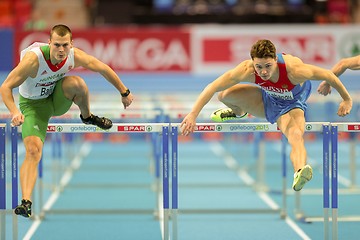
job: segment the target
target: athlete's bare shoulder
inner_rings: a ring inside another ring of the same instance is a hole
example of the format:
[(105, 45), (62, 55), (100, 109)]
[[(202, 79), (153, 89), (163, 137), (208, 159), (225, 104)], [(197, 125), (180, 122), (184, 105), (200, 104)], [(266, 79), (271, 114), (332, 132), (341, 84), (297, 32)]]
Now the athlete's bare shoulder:
[(32, 51), (28, 51), (21, 60), (21, 62), (27, 63), (25, 64), (30, 67), (34, 67), (35, 65), (35, 67), (39, 65), (38, 57), (37, 57), (36, 53), (35, 53)]
[(285, 60), (288, 77), (293, 84), (300, 84), (307, 80), (312, 78), (315, 66), (309, 65), (310, 64), (305, 64), (300, 58), (290, 55), (284, 55), (284, 60)]
[(288, 54), (284, 55), (283, 56), (284, 60), (288, 70), (288, 67), (293, 68), (291, 67), (296, 67), (300, 65), (304, 64), (302, 60), (298, 57)]
[(74, 51), (74, 55), (75, 67), (83, 66), (89, 63), (90, 57), (87, 53), (80, 49), (75, 47), (73, 47)]
[(17, 67), (20, 71), (23, 71), (28, 73), (31, 77), (35, 77), (37, 73), (39, 66), (39, 62), (38, 57), (35, 52), (29, 51), (23, 56)]
[(82, 50), (78, 48), (74, 47), (73, 46), (74, 56), (75, 59), (80, 58), (80, 59), (84, 57), (85, 54), (86, 56), (86, 53)]

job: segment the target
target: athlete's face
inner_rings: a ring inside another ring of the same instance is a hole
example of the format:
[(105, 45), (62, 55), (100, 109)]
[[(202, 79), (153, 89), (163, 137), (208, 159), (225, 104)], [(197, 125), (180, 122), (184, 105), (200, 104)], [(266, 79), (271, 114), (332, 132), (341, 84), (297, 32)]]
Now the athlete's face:
[(253, 59), (253, 63), (256, 73), (264, 80), (269, 80), (273, 75), (276, 71), (277, 64), (277, 60), (272, 58), (255, 58)]
[(68, 55), (72, 46), (72, 42), (70, 38), (70, 34), (68, 34), (62, 37), (55, 33), (53, 33), (52, 37), (49, 41), (50, 49), (50, 57), (53, 64), (59, 63), (60, 62), (64, 60)]

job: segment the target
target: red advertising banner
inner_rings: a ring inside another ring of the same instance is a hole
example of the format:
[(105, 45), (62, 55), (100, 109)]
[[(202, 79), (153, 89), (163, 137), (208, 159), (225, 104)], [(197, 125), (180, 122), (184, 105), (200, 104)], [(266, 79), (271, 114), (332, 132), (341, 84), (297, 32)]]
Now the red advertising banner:
[[(83, 50), (87, 53), (96, 57), (105, 63), (111, 66), (114, 70), (131, 71), (164, 71), (189, 72), (191, 68), (190, 35), (189, 31), (184, 28), (105, 28), (99, 29), (73, 30), (73, 34), (74, 46)], [(16, 31), (15, 36), (15, 64), (19, 62), (20, 51), (34, 42), (48, 42), (49, 36), (49, 32), (26, 32)]]
[[(304, 62), (319, 65), (333, 64), (335, 52), (334, 45), (334, 40), (330, 34), (319, 34), (317, 35), (303, 36), (299, 35), (285, 36), (280, 35), (276, 36), (268, 37), (277, 46), (285, 53), (291, 54), (300, 57)], [(217, 37), (213, 38), (209, 36), (202, 39), (203, 53), (203, 59), (204, 63), (230, 63), (234, 61), (237, 63), (250, 58), (250, 49), (253, 43), (262, 38), (261, 36), (226, 37), (222, 38)], [(214, 49), (221, 50), (219, 51), (211, 51)]]
[(249, 26), (241, 26), (207, 27), (199, 27), (195, 26), (192, 30), (192, 54), (193, 72), (198, 74), (205, 73), (215, 73), (219, 74), (227, 70), (235, 67), (241, 62), (250, 58), (250, 51), (253, 44), (260, 39), (269, 39), (275, 44), (278, 53), (290, 54), (299, 58), (305, 63), (311, 64), (322, 67), (329, 68), (337, 61), (337, 39), (333, 32), (328, 29), (310, 28), (302, 25), (297, 27), (285, 26), (272, 28), (269, 35), (265, 25), (253, 27)]

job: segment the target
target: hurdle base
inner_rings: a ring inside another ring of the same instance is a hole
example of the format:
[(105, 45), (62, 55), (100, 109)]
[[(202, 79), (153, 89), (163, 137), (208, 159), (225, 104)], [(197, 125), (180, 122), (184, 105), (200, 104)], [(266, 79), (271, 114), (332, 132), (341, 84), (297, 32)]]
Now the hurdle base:
[[(341, 217), (337, 217), (337, 221), (340, 222), (359, 222), (360, 220), (360, 216), (343, 216)], [(316, 216), (312, 217), (304, 217), (302, 220), (307, 223), (318, 222), (324, 222), (324, 217), (320, 216)], [(329, 221), (332, 222), (332, 217), (329, 217)]]
[(279, 215), (281, 211), (280, 207), (279, 209), (262, 209), (258, 208), (260, 209), (178, 209), (178, 213), (181, 214), (248, 214), (253, 213), (262, 214), (270, 214), (279, 213)]
[(178, 209), (172, 209), (171, 212), (172, 229), (172, 240), (177, 240), (178, 238)]
[(141, 214), (147, 215), (145, 214), (153, 215), (154, 213), (154, 209), (50, 209), (48, 210), (44, 210), (44, 214), (67, 214), (71, 215), (72, 214), (91, 215), (95, 215), (99, 214), (103, 215), (122, 214), (126, 215), (129, 214), (136, 214), (143, 215)]

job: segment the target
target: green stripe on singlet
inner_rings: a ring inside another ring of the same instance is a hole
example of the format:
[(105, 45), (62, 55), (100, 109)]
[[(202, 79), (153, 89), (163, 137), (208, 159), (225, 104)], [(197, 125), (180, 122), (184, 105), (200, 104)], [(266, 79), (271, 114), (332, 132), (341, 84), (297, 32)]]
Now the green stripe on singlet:
[(49, 60), (50, 58), (50, 49), (49, 45), (43, 45), (45, 46), (41, 46), (40, 48), (45, 58), (45, 60)]

